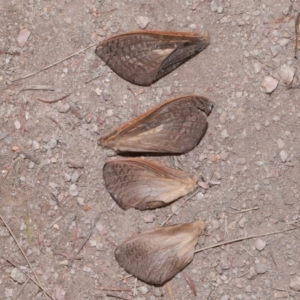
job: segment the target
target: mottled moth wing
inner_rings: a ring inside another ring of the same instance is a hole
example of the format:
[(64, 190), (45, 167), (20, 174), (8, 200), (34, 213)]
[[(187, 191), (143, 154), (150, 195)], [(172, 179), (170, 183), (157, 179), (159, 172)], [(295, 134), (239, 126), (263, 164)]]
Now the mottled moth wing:
[(108, 135), (100, 139), (99, 142), (102, 146), (111, 148), (118, 152), (145, 152), (168, 153), (185, 153), (193, 149), (200, 141), (207, 129), (207, 123), (206, 118), (212, 110), (213, 104), (210, 100), (204, 97), (195, 95), (189, 95), (167, 101), (136, 118), (119, 127)]
[(122, 209), (126, 210), (132, 207), (142, 210), (156, 208), (164, 206), (177, 199), (193, 191), (197, 186), (197, 181), (184, 172), (169, 168), (161, 164), (152, 162), (146, 160), (135, 158), (137, 159), (127, 159), (113, 160), (106, 163), (103, 168), (103, 175), (106, 187), (113, 198)]
[(197, 242), (199, 236), (205, 228), (204, 222), (199, 221), (195, 221), (191, 223), (170, 226), (157, 229), (132, 236), (115, 249), (115, 257), (120, 266), (124, 268), (127, 272), (140, 279), (148, 283), (156, 285), (162, 285), (173, 277), (184, 268), (193, 260), (194, 252), (194, 248)]
[(96, 54), (116, 73), (124, 79), (134, 84), (146, 86), (150, 85), (176, 68), (206, 48), (209, 43), (208, 35), (202, 33), (182, 32), (146, 31), (137, 31), (118, 35), (100, 42), (96, 49)]

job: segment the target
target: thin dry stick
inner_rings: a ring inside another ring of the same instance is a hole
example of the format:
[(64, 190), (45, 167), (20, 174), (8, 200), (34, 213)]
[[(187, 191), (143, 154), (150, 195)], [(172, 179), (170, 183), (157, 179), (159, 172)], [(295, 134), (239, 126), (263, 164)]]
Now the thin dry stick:
[(97, 288), (97, 290), (108, 291), (120, 291), (118, 292), (129, 291), (130, 293), (131, 289), (122, 288), (112, 287), (99, 287), (101, 288)]
[(215, 244), (202, 248), (199, 249), (194, 252), (195, 253), (201, 252), (212, 248), (219, 247), (225, 245), (230, 244), (241, 241), (255, 238), (260, 237), (272, 235), (286, 232), (298, 229), (300, 229), (300, 227), (295, 227), (297, 228), (291, 228), (279, 231), (276, 231), (262, 234), (254, 235), (246, 237), (239, 238), (223, 242)]
[(18, 96), (21, 92), (25, 91), (30, 90), (40, 90), (55, 91), (55, 88), (50, 86), (36, 85), (31, 85), (33, 86), (29, 86), (21, 89), (17, 94)]
[(296, 18), (295, 27), (295, 35), (296, 33), (295, 40), (295, 48), (294, 57), (297, 58), (298, 46), (299, 42), (300, 28), (300, 14), (299, 12)]
[(131, 299), (127, 298), (117, 295), (111, 294), (106, 294), (107, 297), (113, 297), (117, 299), (129, 300)]
[(27, 278), (26, 282), (25, 282), (17, 293), (13, 299), (14, 300), (16, 300), (22, 292), (30, 280), (30, 278)]
[[(12, 236), (14, 240), (18, 246), (20, 250), (28, 264), (34, 275), (36, 279), (39, 284), (40, 285), (41, 285), (40, 281), (32, 267), (31, 263), (29, 262), (28, 258), (18, 242), (15, 236), (6, 222), (3, 218), (1, 214), (0, 213), (0, 217), (2, 221), (5, 225), (8, 230)], [(44, 294), (45, 298), (48, 299), (47, 294), (44, 289), (42, 289)]]
[(255, 207), (241, 210), (237, 210), (235, 208), (231, 207), (229, 208), (233, 209), (237, 211), (233, 212), (226, 212), (230, 214), (235, 214), (247, 212), (260, 209), (260, 207)]
[(85, 245), (90, 238), (95, 227), (101, 215), (101, 212), (96, 218), (93, 225), (92, 226), (91, 230), (90, 231), (90, 232), (85, 240), (73, 256), (70, 260), (68, 266), (71, 266), (72, 263), (77, 256)]
[(4, 177), (4, 179), (6, 179), (8, 175), (11, 171), (17, 164), (20, 160), (20, 159), (19, 155), (17, 159), (15, 159), (15, 162), (14, 160), (13, 164)]
[(22, 77), (12, 80), (12, 82), (13, 82), (30, 77), (41, 72), (59, 64), (60, 63), (79, 54), (92, 47), (98, 44), (98, 42), (93, 44), (92, 44), (76, 52), (75, 53), (68, 56), (58, 61), (43, 68), (37, 71), (31, 73)]
[(170, 215), (161, 225), (162, 226), (163, 226), (171, 219), (173, 215), (178, 213), (181, 207), (189, 200), (194, 196), (200, 191), (200, 188), (196, 188), (198, 189), (193, 193), (179, 206), (177, 210)]
[(1, 257), (16, 268), (28, 278), (34, 283), (49, 296), (50, 299), (54, 300), (48, 292), (44, 290), (42, 286), (34, 279), (28, 275), (22, 270), (13, 262), (9, 259), (5, 257), (1, 254), (0, 255)]
[(291, 290), (283, 289), (272, 287), (273, 290), (275, 290), (283, 292), (294, 293), (298, 293), (299, 295), (300, 292), (298, 292)]
[(68, 94), (63, 96), (57, 99), (50, 100), (42, 98), (37, 98), (37, 100), (42, 102), (45, 103), (50, 104), (58, 102), (66, 98), (72, 94), (70, 93)]

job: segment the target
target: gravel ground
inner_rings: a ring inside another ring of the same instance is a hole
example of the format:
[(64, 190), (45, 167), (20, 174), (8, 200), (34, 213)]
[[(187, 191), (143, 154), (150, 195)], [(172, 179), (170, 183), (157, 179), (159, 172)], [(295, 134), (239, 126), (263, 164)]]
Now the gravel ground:
[[(114, 202), (104, 187), (102, 169), (105, 162), (116, 154), (97, 145), (97, 140), (112, 129), (165, 100), (190, 93), (205, 95), (216, 104), (208, 119), (209, 128), (201, 143), (192, 151), (184, 155), (146, 157), (205, 179), (212, 187), (199, 193), (185, 204), (179, 214), (173, 216), (167, 224), (176, 224), (201, 219), (207, 226), (206, 235), (199, 237), (198, 248), (241, 237), (284, 229), (300, 221), (299, 184), (300, 146), (298, 142), (300, 119), (299, 89), (287, 89), (290, 84), (297, 84), (298, 59), (294, 58), (295, 40), (295, 20), (300, 8), (300, 1), (276, 0), (247, 1), (235, 0), (167, 0), (148, 1), (140, 0), (30, 1), (2, 0), (0, 4), (0, 123), (0, 212), (7, 225), (0, 221), (0, 299), (47, 299), (42, 291), (22, 273), (35, 277), (7, 228), (11, 229), (27, 257), (42, 286), (55, 300), (114, 299), (110, 295), (139, 300), (171, 299), (167, 286), (155, 287), (131, 278), (121, 279), (128, 274), (114, 260), (114, 250), (124, 239), (137, 232), (157, 228), (185, 199), (180, 200), (164, 208), (141, 212), (133, 209), (124, 212)], [(197, 253), (193, 261), (184, 271), (194, 283), (199, 296), (194, 296), (183, 275), (179, 274), (169, 283), (175, 299), (242, 299), (300, 299), (300, 233), (296, 230), (289, 232), (247, 240)], [(210, 34), (210, 45), (201, 53), (150, 87), (141, 87), (130, 84), (111, 71), (94, 53), (95, 46), (25, 79), (15, 80), (56, 62), (80, 50), (115, 34), (145, 28), (149, 30), (192, 31), (204, 31)], [(55, 100), (67, 96), (56, 103), (45, 103), (37, 99)]]

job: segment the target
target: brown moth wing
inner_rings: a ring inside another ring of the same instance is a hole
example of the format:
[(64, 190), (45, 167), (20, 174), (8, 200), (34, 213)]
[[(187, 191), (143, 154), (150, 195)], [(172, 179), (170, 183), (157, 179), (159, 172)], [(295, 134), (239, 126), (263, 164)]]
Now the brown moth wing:
[(207, 123), (206, 118), (212, 110), (213, 104), (210, 100), (204, 97), (196, 95), (187, 95), (167, 101), (136, 118), (119, 127), (109, 134), (100, 139), (98, 143), (105, 147), (111, 148), (119, 152), (145, 152), (168, 153), (185, 153), (193, 149), (200, 141), (207, 129)]
[(115, 36), (100, 42), (96, 49), (96, 54), (116, 73), (124, 79), (132, 83), (145, 86), (150, 85), (176, 68), (206, 48), (209, 43), (208, 35), (202, 33), (184, 32), (145, 31), (136, 31)]
[(132, 236), (115, 249), (115, 257), (120, 266), (124, 268), (127, 272), (140, 279), (148, 283), (156, 285), (162, 285), (173, 277), (184, 268), (193, 260), (194, 252), (194, 248), (197, 242), (199, 236), (205, 228), (204, 222), (199, 221), (195, 221), (190, 223), (164, 227)]
[(197, 182), (191, 176), (184, 172), (169, 168), (160, 164), (137, 158), (133, 159), (125, 159), (113, 160), (106, 163), (103, 168), (103, 175), (106, 187), (113, 198), (122, 209), (126, 210), (132, 207), (142, 210), (155, 208), (164, 206), (177, 199), (193, 191), (197, 186)]

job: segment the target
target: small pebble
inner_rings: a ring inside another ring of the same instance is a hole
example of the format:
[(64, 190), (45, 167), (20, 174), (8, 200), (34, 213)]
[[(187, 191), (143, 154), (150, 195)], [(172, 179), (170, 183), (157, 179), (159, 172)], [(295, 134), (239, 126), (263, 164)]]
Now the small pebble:
[(280, 149), (284, 148), (285, 143), (284, 142), (282, 139), (278, 139), (277, 142), (278, 148)]
[(142, 286), (137, 289), (144, 295), (148, 293), (148, 288), (146, 286)]
[(142, 16), (137, 16), (135, 19), (136, 23), (140, 26), (141, 29), (145, 29), (150, 22), (150, 19), (148, 17)]
[(295, 277), (291, 278), (289, 286), (291, 289), (299, 292), (300, 290), (300, 277), (296, 276), (298, 277)]
[(281, 66), (279, 70), (279, 74), (281, 78), (284, 82), (286, 85), (290, 85), (292, 82), (294, 78), (295, 73), (295, 69), (292, 67), (285, 64)]
[(266, 246), (266, 242), (260, 239), (257, 239), (255, 242), (255, 247), (258, 251), (262, 251), (265, 247)]
[(31, 33), (30, 32), (28, 29), (21, 29), (19, 33), (17, 38), (17, 42), (19, 46), (19, 47), (23, 48), (25, 45)]
[(21, 128), (21, 125), (19, 120), (16, 120), (14, 123), (15, 128), (18, 130)]
[(32, 145), (33, 150), (38, 150), (40, 147), (39, 143), (35, 140), (33, 140)]
[(255, 62), (254, 65), (254, 73), (256, 74), (260, 73), (261, 69), (261, 63), (257, 62)]
[(79, 198), (78, 196), (77, 201), (80, 206), (83, 206), (85, 203), (85, 199), (80, 197)]
[(71, 184), (69, 188), (69, 192), (71, 196), (77, 196), (79, 194), (78, 189), (76, 184)]
[(261, 82), (260, 90), (265, 93), (272, 93), (276, 88), (278, 84), (278, 80), (277, 80), (270, 76), (265, 76), (267, 77), (264, 77), (262, 84)]
[(226, 129), (224, 129), (221, 134), (222, 138), (225, 139), (229, 137), (229, 135)]
[(261, 124), (257, 122), (254, 123), (254, 124), (257, 131), (260, 131), (261, 129)]
[(67, 113), (71, 108), (70, 104), (66, 103), (57, 103), (56, 108), (60, 113)]
[(68, 17), (64, 19), (65, 23), (67, 24), (71, 24), (72, 23), (72, 19)]
[(20, 284), (24, 283), (26, 281), (26, 277), (19, 269), (15, 268), (11, 270), (10, 276), (12, 279)]
[(240, 227), (240, 228), (244, 228), (245, 224), (247, 220), (246, 217), (242, 217), (238, 222), (238, 223)]
[(257, 274), (265, 274), (267, 272), (268, 268), (266, 264), (262, 263), (258, 263), (255, 268)]
[(283, 150), (281, 151), (280, 152), (280, 158), (283, 163), (286, 162), (286, 161), (288, 157), (288, 153), (284, 150)]
[(79, 179), (81, 175), (82, 174), (77, 171), (76, 171), (72, 174), (71, 179), (71, 181), (74, 183), (76, 183)]
[(276, 46), (271, 46), (270, 49), (272, 53), (273, 57), (275, 57), (281, 52), (282, 48), (280, 45), (274, 45)]
[(48, 148), (50, 149), (54, 149), (57, 145), (57, 140), (55, 139), (50, 139), (48, 143), (47, 144)]
[(153, 223), (155, 221), (156, 217), (156, 215), (152, 214), (148, 214), (144, 216), (144, 219), (145, 223)]
[(213, 12), (217, 12), (218, 11), (218, 7), (217, 3), (213, 0), (212, 2), (211, 0), (210, 7), (211, 11)]

